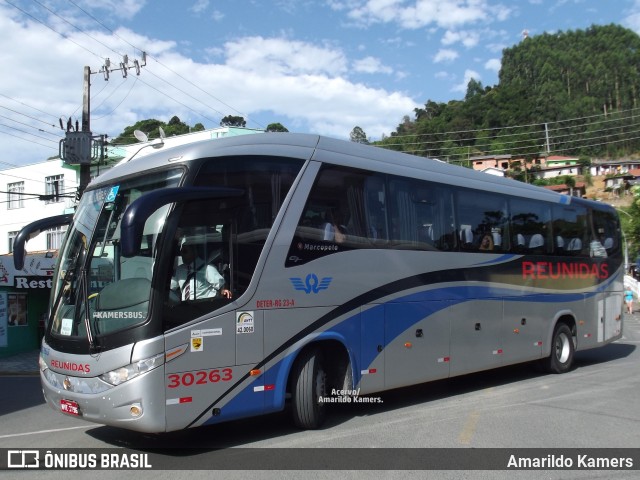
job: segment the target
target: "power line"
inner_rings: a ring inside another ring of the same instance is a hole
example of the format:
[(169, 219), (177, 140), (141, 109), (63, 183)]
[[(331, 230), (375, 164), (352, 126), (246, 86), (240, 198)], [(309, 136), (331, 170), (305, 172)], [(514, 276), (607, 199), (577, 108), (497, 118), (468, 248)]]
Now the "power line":
[[(18, 121), (10, 117), (5, 116), (0, 114), (0, 118), (4, 118), (5, 119), (27, 127), (32, 128), (41, 132), (55, 137), (60, 138), (59, 136), (27, 123), (21, 122)], [(45, 137), (41, 137), (39, 138), (43, 138)], [(13, 127), (8, 127), (11, 128)]]
[[(5, 131), (0, 131), (0, 133), (6, 135), (14, 137), (28, 142), (32, 144), (34, 144), (48, 148), (54, 149), (54, 147), (37, 142), (36, 141), (28, 140), (24, 138)], [(22, 131), (13, 127), (7, 126), (7, 128), (9, 128), (20, 131)], [(29, 135), (33, 135), (27, 132), (22, 132)], [(45, 140), (50, 141), (49, 139), (45, 139)]]
[[(153, 59), (160, 65), (189, 84), (236, 113), (243, 116), (244, 114), (215, 96), (206, 90), (191, 81), (182, 75), (163, 63), (158, 59), (149, 54), (148, 57)], [(67, 0), (69, 2), (89, 17), (115, 37), (123, 41), (133, 48), (140, 51), (145, 51), (138, 47), (119, 35), (72, 0)], [(200, 103), (202, 103), (202, 99), (197, 99), (186, 92), (176, 87), (176, 86), (152, 72), (150, 73), (179, 91)], [(180, 103), (194, 113), (203, 117), (210, 121), (212, 121), (205, 116), (185, 105)], [(214, 108), (205, 104), (205, 106), (216, 112), (223, 118), (226, 115)], [(251, 120), (261, 128), (266, 128), (258, 122)], [(147, 84), (150, 88), (154, 88)], [(172, 100), (176, 101), (173, 97)]]
[[(597, 141), (605, 138), (610, 140), (610, 144), (633, 140), (628, 135), (636, 133), (640, 109), (629, 109), (611, 113), (605, 116), (601, 114), (534, 124), (488, 129), (479, 129), (438, 133), (412, 134), (390, 137), (378, 146), (385, 148), (399, 148), (402, 152), (422, 155), (431, 153), (437, 157), (453, 158), (462, 156), (461, 150), (465, 148), (474, 150), (474, 156), (479, 151), (487, 151), (495, 155), (500, 154), (539, 155), (545, 146), (550, 149), (548, 153), (598, 147), (606, 143)], [(455, 138), (454, 135), (491, 131), (510, 131), (490, 137), (482, 136)], [(422, 141), (395, 143), (397, 138), (420, 138), (426, 136), (437, 138)], [(541, 130), (531, 131), (531, 126), (536, 126)], [(626, 135), (625, 139), (616, 139), (620, 135)], [(548, 128), (548, 124), (558, 125), (554, 128)], [(518, 128), (524, 131), (511, 131)], [(456, 143), (448, 147), (447, 143)], [(514, 137), (513, 141), (505, 140)], [(570, 146), (564, 145), (571, 142)]]
[(76, 42), (67, 36), (57, 31), (39, 19), (35, 17), (21, 8), (17, 6), (10, 1), (9, 0), (5, 0), (5, 2), (21, 12), (52, 31), (60, 36), (93, 55), (101, 59), (100, 55), (99, 55), (80, 44)]
[[(12, 101), (37, 111), (44, 114), (52, 117), (57, 119), (58, 117), (49, 113), (27, 104), (21, 101), (15, 99), (4, 94), (0, 93), (0, 97), (1, 96)], [(5, 108), (7, 107), (2, 107)]]

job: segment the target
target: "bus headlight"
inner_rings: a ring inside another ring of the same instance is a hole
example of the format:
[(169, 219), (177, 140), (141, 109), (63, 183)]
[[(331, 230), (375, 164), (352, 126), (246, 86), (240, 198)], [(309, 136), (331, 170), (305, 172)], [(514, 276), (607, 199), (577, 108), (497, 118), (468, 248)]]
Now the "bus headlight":
[(42, 354), (41, 352), (38, 358), (38, 362), (40, 371), (43, 372), (48, 369), (48, 367), (45, 360), (44, 359)]
[(156, 368), (164, 363), (164, 353), (157, 355), (108, 372), (100, 376), (101, 379), (110, 384), (116, 386), (127, 381)]

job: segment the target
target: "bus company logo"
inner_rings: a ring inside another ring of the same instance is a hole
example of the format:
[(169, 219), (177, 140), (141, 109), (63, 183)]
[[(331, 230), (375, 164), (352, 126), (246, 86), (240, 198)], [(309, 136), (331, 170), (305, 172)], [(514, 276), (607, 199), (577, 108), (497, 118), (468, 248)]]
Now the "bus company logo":
[(543, 261), (539, 262), (525, 261), (522, 264), (522, 277), (525, 279), (564, 279), (568, 278), (573, 279), (598, 279), (603, 280), (609, 278), (609, 271), (607, 263), (598, 264), (576, 263), (554, 262)]
[(324, 277), (320, 281), (316, 274), (311, 273), (307, 275), (304, 281), (299, 277), (291, 277), (290, 280), (295, 290), (304, 291), (307, 295), (312, 293), (316, 294), (323, 290), (327, 290), (332, 281), (332, 277)]

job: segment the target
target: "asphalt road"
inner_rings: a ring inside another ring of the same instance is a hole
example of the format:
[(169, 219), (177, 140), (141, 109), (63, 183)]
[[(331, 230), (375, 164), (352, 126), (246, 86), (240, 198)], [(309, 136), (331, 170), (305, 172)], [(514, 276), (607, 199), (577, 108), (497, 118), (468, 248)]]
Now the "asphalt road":
[[(231, 453), (238, 462), (234, 469), (246, 464), (253, 448), (276, 448), (272, 466), (277, 468), (294, 459), (287, 453), (291, 448), (334, 449), (324, 451), (328, 466), (333, 460), (342, 462), (361, 451), (348, 449), (456, 448), (461, 449), (498, 448), (508, 452), (520, 448), (564, 449), (569, 448), (640, 448), (640, 410), (637, 406), (640, 393), (640, 351), (640, 316), (625, 316), (624, 338), (602, 348), (576, 353), (575, 369), (563, 376), (541, 373), (528, 364), (382, 393), (378, 404), (336, 405), (324, 429), (315, 431), (301, 431), (292, 426), (288, 412), (263, 417), (162, 435), (141, 434), (88, 423), (59, 414), (43, 403), (38, 377), (0, 377), (0, 449), (55, 448), (81, 449), (92, 448), (129, 448), (141, 452), (158, 452), (183, 470), (171, 471), (135, 472), (135, 478), (210, 478), (207, 472), (188, 468), (202, 465), (214, 470), (220, 455)], [(397, 471), (382, 469), (376, 472), (368, 470), (344, 471), (306, 471), (303, 478), (369, 478), (373, 475), (389, 478), (536, 478), (640, 478), (640, 471), (606, 471), (552, 470), (543, 472), (529, 471)], [(229, 470), (223, 478), (299, 478), (302, 472), (249, 471)], [(374, 450), (382, 464), (397, 465), (409, 451)], [(3, 478), (57, 478), (62, 472), (18, 472), (2, 472)], [(80, 472), (81, 477), (122, 478), (126, 473), (113, 471), (91, 472)], [(304, 454), (298, 459), (304, 469)]]

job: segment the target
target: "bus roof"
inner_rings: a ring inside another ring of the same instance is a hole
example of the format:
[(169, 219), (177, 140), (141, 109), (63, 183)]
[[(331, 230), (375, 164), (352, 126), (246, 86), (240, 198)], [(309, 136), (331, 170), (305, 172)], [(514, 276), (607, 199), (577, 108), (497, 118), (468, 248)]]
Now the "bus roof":
[(226, 156), (261, 155), (298, 158), (304, 161), (312, 160), (399, 175), (466, 187), (564, 204), (585, 202), (598, 209), (614, 209), (608, 205), (560, 194), (546, 189), (507, 178), (492, 175), (437, 160), (358, 143), (310, 134), (272, 132), (262, 134), (246, 135), (201, 141), (156, 151), (117, 165), (94, 180), (90, 187), (112, 182), (117, 179), (164, 166), (176, 165), (203, 158)]

